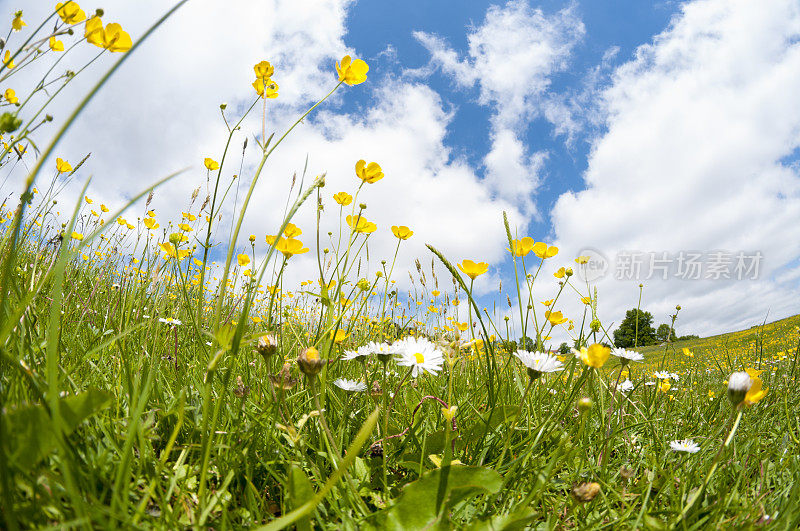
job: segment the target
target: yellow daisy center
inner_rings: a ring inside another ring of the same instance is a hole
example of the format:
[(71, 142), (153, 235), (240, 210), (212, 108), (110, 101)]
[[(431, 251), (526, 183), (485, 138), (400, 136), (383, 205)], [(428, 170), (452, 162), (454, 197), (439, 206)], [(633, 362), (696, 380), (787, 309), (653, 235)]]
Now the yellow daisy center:
[(419, 353), (415, 353), (414, 355), (417, 363), (420, 364), (424, 363), (424, 358), (423, 354)]

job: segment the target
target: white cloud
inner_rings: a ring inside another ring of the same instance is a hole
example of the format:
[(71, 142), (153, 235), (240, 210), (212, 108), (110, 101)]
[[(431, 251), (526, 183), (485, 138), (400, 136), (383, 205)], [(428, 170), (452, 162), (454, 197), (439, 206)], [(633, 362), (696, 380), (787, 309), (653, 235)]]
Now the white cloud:
[[(451, 75), (458, 86), (465, 88), (477, 86), (479, 90), (479, 103), (493, 108), (490, 139), (492, 146), (484, 161), (487, 180), (494, 195), (507, 200), (516, 198), (519, 207), (528, 215), (536, 215), (536, 209), (531, 197), (538, 186), (544, 153), (530, 153), (521, 138), (531, 120), (543, 113), (545, 93), (549, 86), (552, 74), (564, 70), (573, 47), (583, 36), (585, 28), (574, 12), (574, 7), (569, 7), (551, 15), (544, 14), (542, 10), (532, 8), (526, 0), (516, 0), (501, 6), (491, 6), (482, 25), (473, 29), (468, 35), (468, 49), (465, 57), (461, 57), (441, 37), (423, 32), (415, 32), (415, 37), (431, 54), (430, 65), (416, 74), (428, 74), (437, 66), (446, 74)], [(547, 118), (560, 119), (555, 113), (548, 113)]]
[[(701, 250), (762, 251), (764, 258), (759, 281), (729, 281), (647, 280), (644, 305), (662, 322), (678, 303), (682, 305), (681, 330), (705, 335), (755, 323), (769, 311), (772, 318), (797, 312), (798, 283), (785, 269), (797, 268), (800, 246), (800, 171), (781, 160), (796, 155), (800, 142), (800, 5), (790, 0), (762, 2), (703, 0), (685, 4), (670, 26), (649, 44), (638, 47), (634, 59), (618, 68), (604, 96), (607, 113), (607, 132), (595, 140), (584, 177), (587, 190), (561, 195), (553, 211), (554, 230), (566, 256), (571, 258), (585, 246), (595, 247), (610, 257), (622, 250), (661, 251)], [(625, 308), (635, 307), (639, 282), (606, 280), (602, 282), (600, 306), (608, 320), (620, 321)]]

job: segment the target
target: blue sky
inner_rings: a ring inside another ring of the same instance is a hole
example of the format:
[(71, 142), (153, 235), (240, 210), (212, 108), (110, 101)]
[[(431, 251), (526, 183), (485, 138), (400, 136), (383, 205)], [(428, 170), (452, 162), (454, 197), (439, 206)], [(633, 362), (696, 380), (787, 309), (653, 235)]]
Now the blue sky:
[[(200, 162), (206, 156), (219, 157), (225, 134), (217, 105), (225, 100), (232, 112), (252, 102), (252, 65), (264, 58), (274, 63), (281, 96), (269, 104), (268, 129), (280, 132), (335, 84), (333, 63), (347, 53), (371, 64), (367, 83), (344, 88), (299, 127), (275, 155), (254, 195), (255, 209), (244, 219), (247, 234), (272, 234), (279, 222), (292, 173), (302, 171), (307, 156), (311, 175), (327, 172), (326, 192), (354, 191), (353, 164), (360, 158), (381, 163), (387, 178), (363, 191), (367, 217), (380, 227), (370, 242), (370, 257), (389, 258), (395, 247), (388, 227), (404, 223), (416, 232), (398, 256), (399, 271), (414, 270), (414, 259), (431, 260), (425, 242), (441, 248), (452, 260), (485, 260), (491, 269), (475, 283), (485, 305), (516, 296), (500, 211), (507, 211), (517, 232), (560, 247), (559, 256), (546, 262), (533, 301), (551, 299), (558, 287), (551, 273), (590, 247), (610, 268), (597, 282), (602, 320), (616, 323), (636, 301), (639, 283), (645, 283), (644, 305), (662, 323), (678, 304), (683, 306), (678, 331), (706, 335), (796, 313), (800, 284), (800, 75), (800, 8), (794, 0), (704, 0), (657, 2), (625, 1), (374, 2), (345, 0), (272, 0), (263, 2), (192, 0), (131, 58), (86, 111), (59, 153), (75, 161), (93, 152), (79, 178), (94, 175), (91, 192), (109, 203), (119, 203), (159, 177), (188, 164), (191, 172), (158, 191), (154, 201), (160, 219), (175, 219), (188, 205), (187, 196), (206, 181)], [(705, 268), (718, 251), (763, 256), (757, 279), (688, 279), (678, 276), (678, 256), (699, 251)], [(106, 21), (120, 21), (135, 40), (165, 8), (161, 0), (105, 1)], [(669, 277), (614, 278), (617, 256), (639, 252), (645, 261), (665, 252), (671, 261)], [(110, 65), (111, 58), (103, 58), (55, 102), (55, 127), (80, 93)], [(297, 256), (288, 275), (295, 281), (313, 278), (314, 260)], [(579, 319), (583, 308), (574, 293), (563, 300), (565, 314)], [(314, 210), (308, 207), (295, 220), (309, 234), (314, 228)], [(36, 20), (49, 6), (43, 2), (24, 8), (27, 19)], [(258, 134), (262, 119), (254, 115), (246, 120), (243, 135)], [(253, 150), (245, 156), (244, 180), (252, 178)], [(323, 230), (335, 228), (335, 220), (325, 218)], [(403, 272), (397, 278), (403, 288), (410, 287)], [(0, 0), (4, 13), (17, 7)]]

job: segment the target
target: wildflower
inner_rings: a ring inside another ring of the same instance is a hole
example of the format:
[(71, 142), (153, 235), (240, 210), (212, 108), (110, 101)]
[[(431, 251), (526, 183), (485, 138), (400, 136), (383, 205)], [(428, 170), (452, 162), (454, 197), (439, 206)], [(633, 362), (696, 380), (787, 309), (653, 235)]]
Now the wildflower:
[(63, 41), (56, 39), (54, 35), (49, 38), (49, 47), (51, 51), (57, 52), (64, 51), (64, 45)]
[(373, 232), (378, 229), (376, 224), (368, 221), (364, 217), (360, 215), (356, 216), (348, 215), (346, 217), (346, 221), (353, 231), (355, 232), (368, 234)]
[(268, 362), (270, 357), (276, 353), (278, 344), (276, 336), (270, 333), (269, 334), (265, 334), (259, 337), (256, 347), (256, 351)]
[(661, 379), (665, 379), (667, 380), (671, 378), (672, 374), (668, 372), (661, 371), (657, 371), (652, 375), (656, 378)]
[(16, 95), (14, 90), (9, 88), (5, 91), (4, 96), (6, 100), (7, 101), (11, 104), (17, 104), (19, 101), (17, 96)]
[(84, 21), (87, 18), (85, 13), (76, 2), (60, 2), (56, 4), (56, 11), (57, 13), (64, 23), (71, 25)]
[(266, 79), (270, 79), (274, 72), (274, 67), (267, 60), (262, 60), (254, 66), (254, 71), (257, 78)]
[(359, 59), (353, 60), (349, 55), (345, 55), (340, 62), (335, 63), (339, 81), (352, 86), (362, 83), (366, 80), (369, 67), (363, 60)]
[(146, 218), (143, 222), (145, 226), (148, 230), (153, 230), (159, 228), (160, 225), (158, 224), (154, 218)]
[(414, 234), (415, 233), (406, 226), (392, 226), (391, 229), (394, 236), (401, 240), (406, 240), (410, 238)]
[(361, 180), (367, 183), (372, 184), (380, 180), (385, 176), (379, 164), (375, 162), (370, 162), (368, 165), (365, 160), (359, 160), (355, 166), (355, 173)]
[(689, 349), (685, 347), (682, 350), (683, 354), (688, 357), (694, 357), (694, 353)]
[(368, 386), (364, 383), (356, 380), (351, 380), (339, 378), (339, 379), (334, 380), (333, 384), (340, 388), (346, 391), (355, 392), (362, 392), (366, 390)]
[(84, 237), (83, 234), (76, 232), (72, 232), (71, 237), (71, 238), (79, 241), (83, 240)]
[(558, 311), (553, 312), (549, 311), (545, 311), (545, 316), (553, 327), (557, 325), (562, 324), (568, 320), (568, 319), (563, 316), (562, 312)]
[(458, 408), (458, 407), (454, 405), (455, 406), (451, 406), (448, 408), (442, 407), (441, 410), (443, 415), (448, 421), (452, 421), (457, 412)]
[(158, 318), (159, 322), (166, 324), (167, 324), (174, 327), (175, 326), (182, 325), (182, 321), (179, 320), (174, 318)]
[(17, 11), (13, 20), (12, 21), (12, 27), (13, 31), (20, 31), (23, 27), (27, 25), (22, 18), (22, 11)]
[(559, 249), (554, 246), (549, 246), (543, 242), (537, 242), (532, 249), (535, 254), (542, 259), (546, 259), (554, 256), (558, 253)]
[(510, 250), (508, 247), (507, 249), (513, 256), (522, 257), (527, 255), (534, 247), (535, 241), (530, 237), (525, 237), (518, 240), (516, 239), (512, 240)]
[(204, 160), (204, 165), (208, 170), (213, 171), (219, 169), (219, 164), (214, 160), (208, 157), (207, 156)]
[(291, 376), (291, 364), (287, 362), (282, 367), (278, 374), (274, 375), (269, 375), (269, 380), (274, 387), (284, 390), (291, 390), (296, 384), (298, 380)]
[(698, 452), (700, 450), (700, 446), (696, 444), (693, 440), (688, 439), (686, 440), (676, 440), (670, 442), (670, 447), (673, 451), (680, 452), (685, 452), (693, 454)]
[(332, 329), (329, 334), (330, 338), (335, 342), (333, 343), (339, 344), (343, 342), (349, 335), (345, 330), (339, 329), (334, 332)]
[(728, 378), (728, 396), (734, 407), (742, 403), (753, 384), (751, 378), (747, 372), (735, 372)]
[(621, 392), (626, 393), (634, 389), (634, 384), (628, 379), (625, 380), (625, 381), (620, 384), (619, 389)]
[(627, 365), (630, 361), (634, 361), (639, 362), (643, 360), (644, 356), (638, 352), (629, 350), (622, 348), (614, 348), (610, 353), (619, 358), (622, 365)]
[(109, 23), (104, 29), (101, 20), (99, 16), (94, 16), (85, 23), (85, 35), (87, 42), (96, 46), (106, 49), (111, 52), (123, 52), (129, 50), (132, 46), (132, 42), (129, 34), (123, 30), (119, 23)]
[(309, 251), (309, 248), (303, 247), (303, 243), (299, 240), (291, 238), (280, 238), (275, 248), (282, 253), (287, 259), (296, 254), (303, 254)]
[(3, 61), (7, 68), (12, 69), (16, 66), (11, 57), (10, 50), (6, 50)]
[(600, 492), (601, 488), (599, 484), (595, 482), (590, 482), (588, 483), (584, 483), (572, 489), (572, 495), (578, 502), (585, 503), (593, 500)]
[(607, 360), (610, 354), (610, 348), (604, 346), (600, 344), (596, 343), (591, 345), (587, 348), (582, 346), (580, 350), (572, 349), (573, 354), (581, 358), (582, 361), (585, 365), (596, 368), (601, 368)]
[(479, 262), (477, 263), (471, 260), (463, 260), (461, 264), (458, 264), (458, 269), (468, 276), (473, 280), (477, 277), (487, 272), (488, 268), (488, 264), (484, 262)]
[(417, 338), (409, 337), (399, 342), (398, 349), (399, 356), (397, 360), (398, 365), (412, 367), (412, 376), (416, 377), (424, 372), (428, 372), (435, 375), (441, 368), (444, 360), (442, 352), (438, 350), (434, 344), (425, 338)]
[(540, 352), (532, 352), (524, 350), (519, 350), (513, 354), (526, 366), (528, 374), (531, 380), (539, 378), (542, 374), (557, 371), (563, 368), (562, 363), (554, 357), (548, 354)]
[(278, 92), (279, 88), (278, 84), (274, 81), (270, 79), (266, 79), (266, 84), (263, 78), (257, 78), (252, 84), (258, 96), (268, 99), (273, 99), (279, 96)]
[(592, 299), (589, 297), (582, 297), (581, 300), (582, 303), (586, 305), (592, 304), (591, 303)]
[(321, 359), (319, 355), (319, 351), (313, 346), (305, 349), (298, 355), (297, 361), (301, 371), (309, 377), (314, 377), (320, 372), (325, 363), (325, 360)]
[(566, 269), (564, 267), (560, 267), (554, 274), (554, 277), (559, 279), (564, 278), (564, 277), (566, 273)]
[(667, 393), (671, 387), (669, 380), (665, 379), (659, 384), (658, 389), (660, 391), (664, 393)]
[(755, 404), (761, 400), (767, 393), (768, 389), (762, 389), (762, 380), (758, 377), (754, 377), (752, 380), (752, 384), (750, 388), (747, 392), (744, 399), (744, 403), (749, 406)]
[(349, 205), (352, 201), (352, 196), (344, 192), (340, 192), (333, 195), (333, 199), (339, 204), (343, 206)]

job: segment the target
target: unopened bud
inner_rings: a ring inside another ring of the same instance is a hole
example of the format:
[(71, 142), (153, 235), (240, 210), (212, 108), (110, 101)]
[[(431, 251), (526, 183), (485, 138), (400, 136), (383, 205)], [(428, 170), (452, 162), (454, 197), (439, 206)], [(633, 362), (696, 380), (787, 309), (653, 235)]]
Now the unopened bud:
[(577, 408), (578, 406), (579, 411), (584, 412), (589, 410), (592, 408), (593, 404), (592, 400), (588, 397), (584, 397), (580, 399), (579, 399), (577, 403)]
[(264, 359), (266, 361), (277, 352), (277, 339), (274, 334), (266, 334), (259, 337), (256, 350)]
[(316, 376), (322, 369), (325, 363), (325, 360), (321, 359), (318, 351), (314, 346), (304, 349), (297, 358), (298, 365), (303, 373), (310, 377)]

